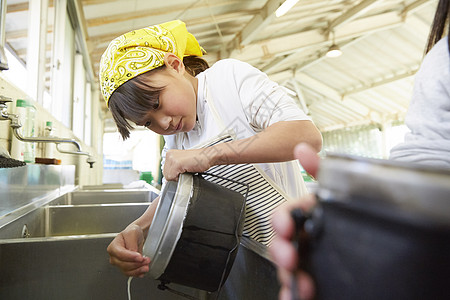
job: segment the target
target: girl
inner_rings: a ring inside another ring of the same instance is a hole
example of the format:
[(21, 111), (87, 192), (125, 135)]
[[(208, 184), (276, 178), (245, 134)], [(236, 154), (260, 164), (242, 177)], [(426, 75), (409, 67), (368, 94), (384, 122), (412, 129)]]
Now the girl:
[[(257, 195), (256, 190), (251, 188), (247, 201), (247, 211), (243, 234), (266, 245), (270, 244), (273, 234), (270, 224), (270, 215), (274, 208), (291, 198), (297, 198), (306, 193), (299, 167), (293, 156), (293, 148), (297, 143), (306, 142), (315, 146), (316, 151), (320, 151), (322, 141), (320, 133), (311, 121), (276, 83), (269, 80), (266, 75), (245, 63), (231, 59), (219, 61), (210, 68), (200, 57), (203, 51), (194, 37), (187, 31), (184, 22), (173, 21), (129, 32), (111, 42), (101, 59), (100, 75), (101, 91), (111, 111), (119, 131), (125, 140), (134, 125), (144, 126), (157, 133), (164, 135), (165, 145), (162, 155), (163, 174), (166, 180), (176, 180), (179, 174), (186, 172), (204, 172), (214, 166), (224, 167), (215, 170), (219, 175), (229, 172), (228, 166), (234, 169), (233, 174), (243, 172), (242, 180), (247, 181), (251, 187), (257, 184), (268, 191), (265, 196)], [(132, 223), (112, 241), (108, 248), (111, 263), (118, 266), (127, 276), (141, 276), (148, 271), (149, 258), (142, 256), (142, 245), (151, 223), (159, 200), (155, 200), (141, 217)]]

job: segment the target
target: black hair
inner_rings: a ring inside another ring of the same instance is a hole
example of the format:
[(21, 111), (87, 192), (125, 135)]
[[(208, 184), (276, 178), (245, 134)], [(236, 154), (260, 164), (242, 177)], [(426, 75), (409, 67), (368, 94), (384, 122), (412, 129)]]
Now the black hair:
[[(149, 80), (147, 79), (151, 74), (165, 69), (165, 65), (149, 71), (148, 71), (133, 78), (123, 84), (114, 91), (110, 97), (109, 102), (109, 107), (119, 132), (125, 141), (130, 135), (130, 131), (134, 128), (130, 121), (142, 120), (150, 110), (154, 110), (158, 108), (159, 104), (159, 96), (164, 87), (154, 87), (148, 84)], [(210, 67), (207, 62), (201, 58), (196, 56), (188, 56), (183, 58), (183, 63), (187, 72), (194, 77)]]
[[(442, 39), (445, 34), (450, 32), (450, 20), (449, 22), (450, 14), (450, 0), (440, 0), (438, 4), (432, 25), (428, 39), (427, 45), (425, 49), (425, 54), (429, 52), (436, 43), (441, 39)], [(448, 41), (449, 52), (450, 54), (450, 38)], [(446, 31), (446, 26), (448, 26)]]

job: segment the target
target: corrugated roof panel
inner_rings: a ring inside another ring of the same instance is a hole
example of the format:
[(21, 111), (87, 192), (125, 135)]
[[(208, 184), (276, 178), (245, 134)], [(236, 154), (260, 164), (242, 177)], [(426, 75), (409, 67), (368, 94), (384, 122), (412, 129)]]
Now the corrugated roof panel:
[[(97, 76), (99, 58), (111, 39), (129, 30), (179, 18), (186, 22), (188, 28), (198, 39), (208, 52), (206, 59), (211, 64), (217, 60), (228, 57), (238, 57), (266, 71), (271, 79), (294, 90), (291, 81), (296, 80), (313, 119), (321, 129), (326, 130), (350, 125), (379, 122), (381, 117), (392, 118), (402, 118), (408, 106), (412, 92), (413, 76), (421, 62), (427, 37), (438, 0), (421, 1), (413, 0), (380, 0), (376, 1), (352, 0), (300, 0), (285, 16), (275, 18), (272, 11), (267, 12), (274, 0), (173, 0), (161, 1), (133, 0), (80, 0), (83, 10), (87, 32), (87, 43), (95, 76)], [(25, 0), (9, 0), (6, 31), (7, 41), (17, 53), (26, 53), (26, 37), (27, 8)], [(334, 37), (337, 45), (342, 49), (343, 55), (333, 60), (324, 56)]]

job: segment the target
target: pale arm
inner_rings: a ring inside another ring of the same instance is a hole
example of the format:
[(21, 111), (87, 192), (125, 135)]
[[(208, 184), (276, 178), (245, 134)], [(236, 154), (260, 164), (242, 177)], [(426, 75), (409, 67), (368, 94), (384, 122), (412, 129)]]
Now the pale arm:
[(154, 199), (145, 212), (137, 219), (130, 224), (131, 225), (135, 225), (139, 226), (142, 230), (145, 236), (147, 235), (149, 229), (153, 219), (159, 200), (159, 195), (158, 197)]
[(252, 137), (227, 143), (224, 143), (213, 146), (218, 150), (213, 152), (216, 154), (211, 161), (212, 165), (247, 163), (267, 163), (288, 161), (294, 159), (293, 150), (298, 143), (307, 143), (313, 146), (318, 153), (321, 150), (322, 144), (321, 134), (313, 123), (307, 120), (299, 121), (281, 121), (274, 124)]
[(167, 180), (176, 180), (179, 174), (187, 172), (202, 172), (208, 170), (211, 166), (227, 164), (254, 163), (267, 163), (288, 161), (294, 159), (293, 150), (296, 145), (300, 143), (307, 143), (313, 146), (318, 153), (322, 146), (322, 138), (320, 132), (311, 121), (305, 120), (297, 120), (295, 121), (280, 121), (270, 126), (261, 132), (251, 137), (226, 143), (222, 143), (205, 149), (181, 150), (169, 150), (166, 155), (166, 161), (164, 167), (164, 175)]

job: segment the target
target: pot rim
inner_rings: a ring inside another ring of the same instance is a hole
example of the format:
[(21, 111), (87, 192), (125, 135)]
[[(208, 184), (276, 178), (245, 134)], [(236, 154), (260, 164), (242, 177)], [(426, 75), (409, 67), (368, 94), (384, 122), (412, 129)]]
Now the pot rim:
[(319, 187), (317, 193), (322, 202), (348, 204), (360, 202), (366, 205), (370, 198), (374, 203), (409, 214), (414, 213), (450, 227), (450, 204), (449, 200), (450, 190), (450, 170), (446, 168), (439, 168), (388, 160), (376, 159), (333, 153), (329, 153), (321, 163), (318, 176)]
[(182, 232), (182, 228), (187, 211), (188, 205), (193, 192), (193, 175), (185, 173), (179, 175), (178, 183), (171, 181), (166, 184), (161, 195), (158, 205), (143, 248), (143, 254), (150, 258), (149, 270), (148, 274), (155, 279), (159, 278), (164, 272), (171, 258)]

